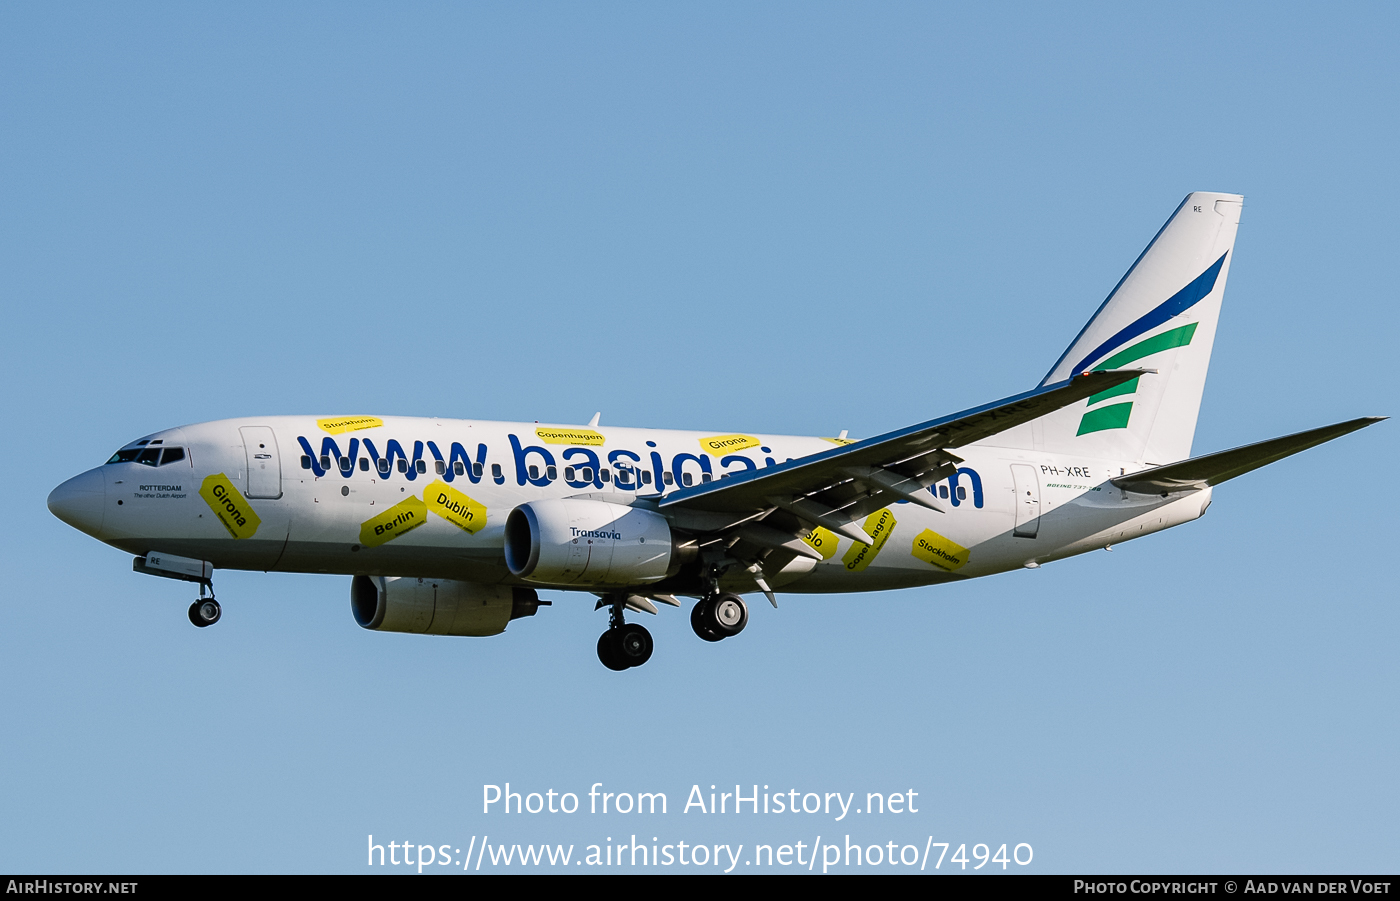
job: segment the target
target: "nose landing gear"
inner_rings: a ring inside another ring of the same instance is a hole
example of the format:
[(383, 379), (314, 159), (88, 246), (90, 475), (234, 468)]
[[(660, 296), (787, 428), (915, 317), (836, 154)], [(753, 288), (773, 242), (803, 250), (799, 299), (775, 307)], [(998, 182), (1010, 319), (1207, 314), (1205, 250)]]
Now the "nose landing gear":
[(619, 671), (642, 665), (650, 659), (654, 646), (653, 639), (648, 630), (639, 624), (625, 622), (623, 616), (624, 599), (614, 599), (611, 605), (609, 628), (599, 638), (597, 650), (600, 661), (610, 670)]
[(188, 612), (189, 619), (194, 626), (202, 628), (210, 626), (218, 622), (221, 616), (221, 606), (212, 598), (200, 599), (192, 603)]
[[(200, 597), (190, 605), (188, 612), (189, 621), (196, 627), (203, 628), (210, 626), (218, 622), (221, 617), (221, 607), (214, 597), (211, 581), (200, 580)], [(204, 597), (206, 586), (209, 591), (209, 597)]]

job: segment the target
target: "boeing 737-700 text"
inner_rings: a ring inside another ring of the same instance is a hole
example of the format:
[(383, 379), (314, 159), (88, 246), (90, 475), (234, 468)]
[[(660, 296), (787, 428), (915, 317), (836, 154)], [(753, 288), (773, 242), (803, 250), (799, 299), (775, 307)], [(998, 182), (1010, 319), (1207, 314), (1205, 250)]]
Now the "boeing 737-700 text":
[(47, 499), (51, 512), (74, 527), (135, 556), (136, 571), (200, 584), (188, 618), (201, 628), (219, 621), (212, 574), (222, 568), (349, 574), (352, 616), (366, 629), (464, 636), (500, 634), (511, 620), (537, 613), (541, 588), (592, 592), (611, 615), (597, 654), (614, 671), (641, 665), (653, 652), (650, 632), (624, 615), (696, 598), (690, 619), (697, 636), (713, 642), (741, 633), (750, 615), (742, 594), (761, 591), (776, 607), (776, 593), (858, 592), (942, 583), (1044, 564), (1195, 520), (1207, 510), (1214, 485), (1379, 420), (1364, 418), (1191, 459), (1191, 446), (1242, 206), (1239, 195), (1195, 193), (1187, 197), (1036, 388), (997, 402), (862, 440), (603, 427), (596, 416), (586, 427), (370, 416), (279, 416), (211, 422), (161, 431), (123, 446), (105, 464), (62, 483)]

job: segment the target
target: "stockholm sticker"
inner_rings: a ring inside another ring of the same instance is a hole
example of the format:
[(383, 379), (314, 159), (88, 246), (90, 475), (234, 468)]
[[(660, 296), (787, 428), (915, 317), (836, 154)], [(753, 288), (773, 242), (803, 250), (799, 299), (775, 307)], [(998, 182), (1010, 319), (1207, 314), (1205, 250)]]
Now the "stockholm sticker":
[(535, 428), (535, 435), (546, 444), (563, 445), (594, 446), (604, 446), (606, 437), (596, 430), (584, 428), (551, 428)]
[(762, 442), (754, 436), (739, 434), (727, 434), (700, 438), (699, 443), (705, 452), (717, 457), (727, 454), (760, 446)]
[(218, 473), (207, 476), (203, 481), (199, 493), (234, 539), (249, 538), (255, 534), (260, 525), (260, 519), (247, 501), (224, 473)]
[(318, 427), (332, 435), (375, 428), (383, 426), (383, 422), (381, 418), (359, 416), (361, 417), (346, 417), (318, 419), (317, 423)]
[(838, 537), (832, 532), (819, 526), (814, 529), (801, 535), (801, 540), (820, 553), (824, 562), (833, 557), (837, 549)]
[(375, 547), (383, 544), (422, 525), (426, 521), (427, 505), (416, 496), (411, 496), (363, 523), (360, 530), (360, 544), (365, 547)]
[(440, 479), (425, 487), (423, 494), (427, 509), (467, 532), (474, 534), (486, 525), (487, 517), (487, 507), (450, 486)]
[(968, 561), (970, 554), (968, 549), (929, 529), (924, 529), (914, 540), (911, 552), (914, 557), (946, 570), (955, 571), (965, 565)]
[(888, 540), (897, 523), (891, 511), (887, 507), (868, 516), (863, 525), (863, 529), (874, 541), (874, 545), (867, 545), (855, 541), (842, 558), (846, 568), (853, 572), (860, 572), (871, 564)]

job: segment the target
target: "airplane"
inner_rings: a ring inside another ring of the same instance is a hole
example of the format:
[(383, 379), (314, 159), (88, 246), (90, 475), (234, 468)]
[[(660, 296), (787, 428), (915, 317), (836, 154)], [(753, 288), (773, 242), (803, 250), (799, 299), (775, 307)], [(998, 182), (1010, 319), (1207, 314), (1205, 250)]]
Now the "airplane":
[(107, 462), (60, 484), (47, 501), (60, 520), (133, 556), (134, 571), (200, 585), (187, 616), (196, 627), (212, 626), (222, 615), (212, 587), (216, 569), (348, 574), (353, 620), (368, 630), (464, 636), (498, 635), (515, 619), (537, 615), (541, 589), (589, 592), (610, 618), (596, 648), (604, 666), (619, 672), (646, 663), (655, 647), (649, 630), (625, 617), (696, 599), (689, 617), (697, 637), (715, 643), (743, 632), (750, 614), (744, 594), (761, 593), (776, 609), (778, 593), (848, 593), (933, 585), (1043, 565), (1195, 520), (1207, 512), (1215, 485), (1386, 418), (1365, 417), (1195, 458), (1191, 447), (1243, 202), (1240, 194), (1189, 194), (1036, 387), (1018, 395), (864, 439), (603, 427), (597, 414), (587, 426), (361, 415), (260, 417), (209, 422), (155, 432), (118, 449)]

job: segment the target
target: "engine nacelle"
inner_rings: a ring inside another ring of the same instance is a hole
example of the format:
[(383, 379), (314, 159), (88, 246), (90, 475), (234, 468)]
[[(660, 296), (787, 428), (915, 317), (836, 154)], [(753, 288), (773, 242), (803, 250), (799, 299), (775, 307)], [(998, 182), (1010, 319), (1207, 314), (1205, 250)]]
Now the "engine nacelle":
[(358, 625), (370, 630), (464, 636), (486, 636), (502, 633), (511, 619), (534, 615), (542, 603), (533, 588), (507, 587), (438, 579), (361, 576), (354, 576), (351, 587), (352, 612)]
[(672, 561), (673, 541), (669, 522), (658, 513), (603, 501), (584, 499), (555, 499), (527, 503), (515, 508), (508, 516), (505, 531), (505, 559), (512, 575), (540, 583), (590, 585), (641, 585), (664, 579)]

